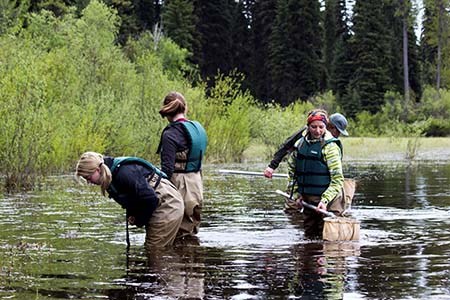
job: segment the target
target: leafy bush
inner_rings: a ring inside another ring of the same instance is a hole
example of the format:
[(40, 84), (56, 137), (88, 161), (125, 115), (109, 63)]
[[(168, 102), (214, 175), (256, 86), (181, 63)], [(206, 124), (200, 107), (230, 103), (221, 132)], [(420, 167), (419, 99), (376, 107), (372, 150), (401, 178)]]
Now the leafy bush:
[(439, 92), (435, 89), (429, 86), (425, 88), (421, 101), (418, 113), (421, 119), (426, 119), (432, 117), (440, 119), (450, 119), (450, 91), (441, 89)]
[(426, 124), (423, 129), (423, 134), (428, 137), (441, 137), (450, 136), (450, 123), (448, 119), (436, 119), (432, 118), (427, 121)]
[(208, 134), (208, 161), (213, 162), (239, 161), (243, 152), (249, 145), (251, 137), (250, 134), (252, 124), (253, 112), (255, 108), (253, 104), (254, 100), (248, 92), (242, 92), (240, 88), (240, 81), (234, 76), (226, 77), (220, 76), (215, 79), (215, 85), (210, 91), (210, 96), (207, 98), (200, 98), (201, 105), (195, 106), (195, 113), (203, 123)]

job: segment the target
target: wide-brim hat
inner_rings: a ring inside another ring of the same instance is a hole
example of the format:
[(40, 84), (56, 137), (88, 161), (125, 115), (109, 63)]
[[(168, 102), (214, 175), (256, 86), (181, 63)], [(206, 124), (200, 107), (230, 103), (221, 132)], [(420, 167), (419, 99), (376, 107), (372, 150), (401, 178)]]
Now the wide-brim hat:
[(330, 121), (338, 130), (342, 135), (347, 136), (350, 134), (347, 132), (346, 128), (348, 124), (347, 120), (343, 115), (339, 113), (335, 113), (330, 116)]

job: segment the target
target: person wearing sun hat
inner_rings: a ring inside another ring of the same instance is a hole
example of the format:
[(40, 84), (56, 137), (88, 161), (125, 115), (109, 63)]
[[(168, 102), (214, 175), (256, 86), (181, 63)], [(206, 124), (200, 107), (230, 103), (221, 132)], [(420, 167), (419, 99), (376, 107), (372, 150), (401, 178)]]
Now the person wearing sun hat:
[(338, 113), (333, 113), (335, 114), (330, 115), (329, 119), (330, 121), (328, 124), (327, 129), (331, 132), (334, 137), (338, 138), (341, 134), (345, 136), (349, 136), (349, 135), (346, 129), (348, 125), (348, 121), (347, 120), (342, 114)]

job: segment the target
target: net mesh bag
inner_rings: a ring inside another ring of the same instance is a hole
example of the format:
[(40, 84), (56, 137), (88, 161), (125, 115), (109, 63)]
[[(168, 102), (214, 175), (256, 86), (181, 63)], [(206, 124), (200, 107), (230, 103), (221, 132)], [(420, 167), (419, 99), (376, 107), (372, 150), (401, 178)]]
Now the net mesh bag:
[(360, 234), (360, 222), (355, 219), (342, 217), (330, 218), (329, 217), (324, 219), (323, 239), (329, 241), (352, 241), (359, 240)]

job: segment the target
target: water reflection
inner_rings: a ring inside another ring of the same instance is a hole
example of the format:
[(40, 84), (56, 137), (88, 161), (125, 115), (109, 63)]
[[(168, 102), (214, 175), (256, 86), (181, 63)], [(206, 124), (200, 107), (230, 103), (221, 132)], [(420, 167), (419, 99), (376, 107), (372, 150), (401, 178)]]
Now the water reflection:
[(202, 262), (202, 255), (197, 252), (202, 250), (194, 244), (188, 245), (179, 245), (172, 249), (163, 250), (148, 252), (150, 251), (139, 252), (139, 249), (131, 249), (127, 254), (127, 271), (124, 277), (113, 281), (118, 285), (126, 287), (120, 290), (113, 290), (108, 293), (109, 299), (154, 299), (160, 297), (163, 299), (204, 299), (204, 286), (205, 282), (204, 265)]
[(296, 245), (293, 249), (293, 256), (296, 261), (296, 276), (294, 277), (295, 295), (303, 299), (343, 299), (344, 293), (344, 289), (347, 271), (346, 260), (349, 257), (355, 257), (359, 255), (359, 244), (352, 242), (313, 242)]
[[(2, 198), (0, 204), (0, 298), (35, 299), (298, 299), (450, 299), (449, 281), (450, 259), (450, 165), (404, 164), (368, 164), (349, 166), (345, 175), (358, 178), (359, 183), (353, 207), (353, 215), (361, 221), (361, 240), (357, 242), (344, 242), (338, 243), (304, 240), (301, 214), (284, 214), (282, 198), (273, 192), (277, 189), (283, 189), (286, 181), (238, 176), (224, 176), (216, 172), (220, 167), (209, 166), (205, 173), (205, 196), (204, 221), (196, 243), (187, 242), (167, 251), (146, 253), (144, 249), (144, 231), (133, 227), (130, 232), (131, 248), (126, 252), (123, 212), (115, 203), (69, 181), (60, 186), (61, 179), (47, 184), (42, 193)], [(264, 166), (249, 166), (249, 170), (262, 170)], [(224, 167), (228, 169), (241, 169), (238, 165)]]

